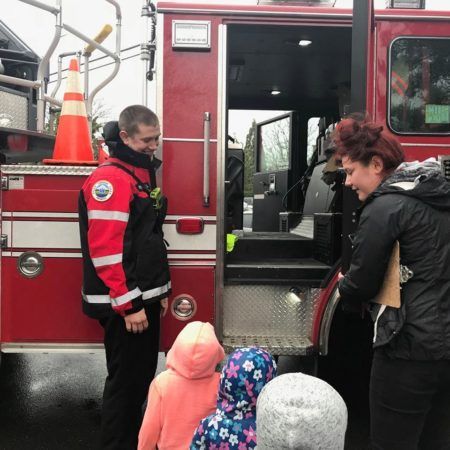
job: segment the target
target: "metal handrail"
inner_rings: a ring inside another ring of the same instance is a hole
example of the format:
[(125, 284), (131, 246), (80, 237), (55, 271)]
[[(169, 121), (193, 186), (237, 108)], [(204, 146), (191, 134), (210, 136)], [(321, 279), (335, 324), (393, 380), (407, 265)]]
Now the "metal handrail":
[(51, 97), (55, 97), (56, 94), (61, 84), (62, 78), (62, 61), (64, 57), (78, 55), (78, 52), (64, 52), (58, 55), (58, 60), (57, 79), (56, 84), (51, 94)]
[(87, 88), (86, 90), (86, 105), (89, 121), (90, 122), (92, 118), (92, 104), (95, 95), (117, 75), (120, 65), (121, 21), (121, 11), (119, 3), (115, 0), (105, 0), (115, 7), (117, 20), (116, 37), (116, 48), (115, 53), (111, 52), (100, 44), (101, 40), (97, 37), (98, 42), (86, 36), (74, 28), (67, 24), (62, 24), (62, 0), (56, 0), (56, 7), (52, 7), (37, 0), (19, 0), (19, 1), (44, 10), (56, 15), (55, 33), (48, 49), (38, 66), (37, 79), (33, 81), (4, 75), (0, 75), (0, 81), (5, 83), (23, 86), (37, 90), (37, 123), (36, 127), (38, 132), (43, 132), (45, 125), (45, 107), (46, 101), (61, 108), (62, 102), (53, 97), (60, 87), (62, 76), (62, 57), (77, 54), (80, 63), (80, 52), (68, 52), (60, 54), (58, 58), (58, 76), (57, 83), (51, 94), (47, 95), (45, 90), (46, 86), (45, 76), (47, 67), (51, 57), (61, 37), (62, 28), (89, 44), (85, 51), (85, 58), (89, 56), (93, 49), (98, 49), (114, 60), (115, 66), (112, 73), (102, 82), (87, 97)]
[[(52, 7), (36, 0), (18, 0), (22, 2), (54, 14), (56, 19), (55, 32), (51, 43), (40, 63), (38, 68), (36, 84), (33, 88), (37, 89), (37, 119), (36, 128), (38, 132), (44, 132), (45, 122), (45, 106), (46, 100), (56, 105), (58, 101), (47, 95), (45, 91), (46, 86), (45, 81), (45, 75), (47, 66), (52, 55), (61, 37), (61, 19), (62, 11), (61, 0), (56, 0), (56, 7)], [(11, 84), (18, 84), (17, 80)]]
[[(119, 70), (121, 61), (120, 57), (121, 47), (121, 18), (122, 20), (121, 10), (120, 6), (117, 1), (113, 0), (105, 0), (116, 8), (116, 46), (115, 53), (109, 52), (115, 63), (114, 68), (111, 74), (97, 86), (93, 89), (91, 93), (87, 96), (86, 105), (87, 112), (90, 125), (92, 118), (92, 106), (95, 95), (113, 79), (114, 79), (117, 74)], [(93, 40), (91, 43), (93, 44), (95, 48), (102, 50), (102, 46)]]
[(204, 155), (203, 160), (204, 164), (203, 177), (203, 207), (210, 207), (210, 183), (209, 179), (210, 165), (210, 138), (211, 116), (211, 112), (204, 112)]

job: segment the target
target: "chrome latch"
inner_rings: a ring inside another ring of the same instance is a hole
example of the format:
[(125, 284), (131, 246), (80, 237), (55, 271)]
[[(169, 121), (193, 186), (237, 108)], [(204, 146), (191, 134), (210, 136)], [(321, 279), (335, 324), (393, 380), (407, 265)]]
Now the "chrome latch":
[(7, 248), (8, 246), (8, 235), (4, 234), (3, 233), (0, 237), (0, 248), (3, 249)]

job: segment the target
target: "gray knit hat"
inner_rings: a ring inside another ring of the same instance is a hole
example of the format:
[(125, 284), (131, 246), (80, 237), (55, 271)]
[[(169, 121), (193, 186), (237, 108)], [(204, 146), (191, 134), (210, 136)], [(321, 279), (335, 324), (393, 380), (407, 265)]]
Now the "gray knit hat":
[(347, 408), (343, 399), (329, 384), (317, 378), (300, 373), (290, 373), (278, 376), (268, 383), (263, 389), (258, 398), (257, 405), (257, 450), (281, 450), (285, 449), (296, 450), (343, 450), (347, 423)]

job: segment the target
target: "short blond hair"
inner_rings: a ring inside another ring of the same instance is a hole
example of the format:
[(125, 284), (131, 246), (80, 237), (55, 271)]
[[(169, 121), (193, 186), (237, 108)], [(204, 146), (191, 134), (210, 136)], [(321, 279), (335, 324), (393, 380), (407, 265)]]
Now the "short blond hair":
[(132, 137), (138, 132), (138, 128), (140, 124), (142, 124), (155, 127), (159, 125), (159, 120), (157, 116), (153, 111), (146, 107), (142, 105), (131, 105), (126, 108), (120, 113), (118, 123), (119, 129), (122, 131), (126, 131), (128, 135)]

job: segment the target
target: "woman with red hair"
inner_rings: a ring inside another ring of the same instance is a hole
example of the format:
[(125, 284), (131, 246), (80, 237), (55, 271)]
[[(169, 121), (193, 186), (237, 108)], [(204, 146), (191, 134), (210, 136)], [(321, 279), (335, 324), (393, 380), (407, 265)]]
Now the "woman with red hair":
[[(374, 322), (374, 352), (370, 385), (371, 441), (375, 450), (412, 450), (417, 449), (450, 450), (450, 183), (442, 176), (439, 164), (433, 160), (405, 164), (402, 148), (398, 141), (380, 126), (366, 119), (347, 118), (341, 121), (335, 129), (336, 159), (340, 160), (346, 175), (346, 185), (355, 191), (362, 202), (358, 227), (353, 242), (353, 253), (350, 268), (338, 284), (342, 302), (367, 303)], [(380, 291), (394, 246), (398, 240), (400, 247), (401, 306), (396, 308), (371, 302)]]

